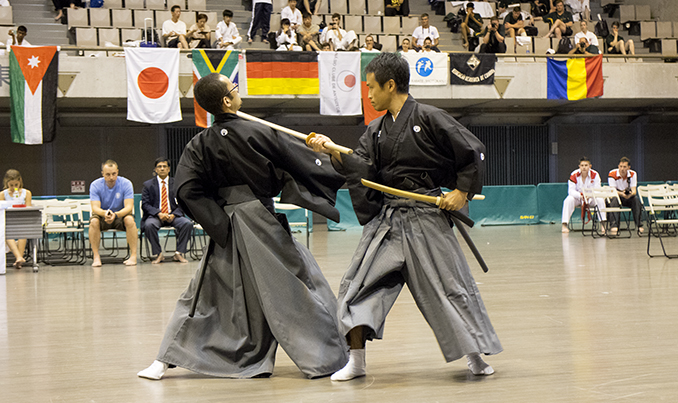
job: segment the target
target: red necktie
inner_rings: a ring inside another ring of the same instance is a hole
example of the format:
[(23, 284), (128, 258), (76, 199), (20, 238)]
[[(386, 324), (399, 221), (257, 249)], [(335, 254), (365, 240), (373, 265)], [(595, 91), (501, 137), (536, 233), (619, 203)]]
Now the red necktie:
[(166, 214), (169, 213), (168, 205), (167, 188), (164, 180), (162, 180), (162, 187), (161, 200), (162, 198), (161, 205), (161, 212)]

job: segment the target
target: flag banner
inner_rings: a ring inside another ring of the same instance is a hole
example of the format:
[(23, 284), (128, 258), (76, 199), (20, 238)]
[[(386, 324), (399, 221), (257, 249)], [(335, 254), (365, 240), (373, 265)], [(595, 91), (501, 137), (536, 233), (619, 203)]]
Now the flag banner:
[[(229, 78), (233, 83), (238, 84), (239, 76), (239, 60), (241, 57), (240, 52), (236, 50), (216, 50), (192, 49), (193, 73), (193, 84), (195, 85), (199, 79), (212, 73), (219, 73)], [(211, 126), (214, 121), (214, 117), (197, 104), (194, 97), (194, 104), (195, 122), (196, 126), (206, 128)]]
[(447, 85), (449, 81), (448, 54), (445, 53), (428, 52), (424, 54), (420, 53), (404, 53), (403, 56), (408, 62), (410, 66), (410, 85)]
[(564, 60), (554, 60), (550, 58), (547, 61), (547, 99), (555, 99), (580, 100), (582, 99), (602, 96), (604, 81), (602, 73), (602, 55), (589, 58), (580, 58)]
[(343, 116), (358, 115), (362, 115), (361, 102), (361, 93), (358, 78), (360, 74), (360, 53), (356, 52), (320, 52), (318, 55), (318, 65), (320, 85), (320, 115), (338, 115)]
[(364, 120), (365, 125), (367, 125), (373, 120), (379, 117), (384, 115), (386, 111), (379, 112), (375, 110), (370, 101), (368, 95), (369, 90), (366, 84), (366, 80), (365, 67), (380, 53), (367, 53), (369, 52), (361, 53), (361, 90)]
[(58, 50), (56, 46), (33, 47), (11, 46), (10, 61), (10, 106), (11, 112), (10, 121), (12, 141), (16, 143), (29, 144), (41, 144), (52, 141), (55, 135), (56, 127), (56, 102), (58, 79)]
[(125, 55), (127, 70), (127, 120), (148, 123), (168, 123), (182, 120), (178, 82), (179, 76), (179, 49), (151, 48), (125, 48)]
[(267, 51), (246, 51), (247, 90), (248, 95), (319, 94), (318, 64), (316, 52), (289, 52)]
[(476, 85), (474, 84), (490, 85), (494, 84), (496, 55), (492, 54), (450, 54), (450, 76), (452, 85)]

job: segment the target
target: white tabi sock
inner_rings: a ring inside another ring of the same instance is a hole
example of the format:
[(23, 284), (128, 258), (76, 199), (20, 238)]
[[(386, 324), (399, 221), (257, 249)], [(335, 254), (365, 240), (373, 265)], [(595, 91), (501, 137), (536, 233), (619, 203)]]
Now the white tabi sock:
[(365, 376), (366, 371), (365, 349), (351, 349), (349, 353), (349, 360), (345, 367), (333, 374), (330, 379), (333, 381), (347, 381), (357, 377)]
[(155, 380), (160, 380), (168, 368), (168, 364), (155, 360), (149, 367), (141, 371), (136, 374), (140, 377)]
[(477, 353), (472, 353), (467, 356), (467, 363), (469, 368), (473, 374), (477, 376), (482, 375), (490, 375), (494, 373), (493, 368), (482, 360), (481, 356)]

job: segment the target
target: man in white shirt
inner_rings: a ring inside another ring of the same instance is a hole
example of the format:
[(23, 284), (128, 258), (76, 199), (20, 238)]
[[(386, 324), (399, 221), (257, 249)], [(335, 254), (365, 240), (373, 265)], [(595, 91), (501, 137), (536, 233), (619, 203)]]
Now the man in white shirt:
[(27, 28), (21, 24), (16, 30), (16, 34), (14, 30), (9, 30), (9, 37), (7, 41), (7, 51), (9, 52), (11, 46), (31, 46), (29, 42), (25, 38), (27, 32)]
[[(601, 182), (600, 175), (592, 167), (590, 160), (586, 157), (582, 157), (579, 162), (579, 169), (572, 172), (568, 181), (568, 195), (563, 203), (562, 218), (562, 233), (569, 233), (568, 223), (573, 212), (576, 206), (580, 206), (585, 202), (591, 205), (600, 205), (604, 207), (605, 203), (603, 199), (593, 199), (585, 200), (583, 194), (584, 189), (601, 188)], [(606, 213), (601, 212), (599, 217), (600, 221), (606, 221)], [(601, 227), (604, 233), (604, 224)]]
[[(637, 194), (637, 173), (630, 169), (630, 160), (626, 157), (621, 157), (618, 168), (610, 171), (608, 177), (608, 185), (616, 189), (621, 201), (622, 206), (631, 208), (637, 230), (640, 235), (644, 232), (642, 225), (642, 206)], [(611, 227), (610, 231), (611, 235), (616, 235), (619, 227), (619, 213), (611, 213)], [(612, 199), (610, 203), (610, 207), (620, 207), (616, 199)]]
[(381, 51), (375, 48), (374, 47), (374, 39), (372, 35), (368, 35), (365, 39), (365, 42), (364, 46), (360, 48), (360, 52), (373, 53), (378, 53)]
[(289, 19), (291, 28), (293, 31), (297, 31), (298, 27), (302, 24), (302, 15), (299, 9), (296, 8), (297, 0), (288, 0), (288, 6), (283, 9), (281, 13), (281, 19)]
[(247, 34), (248, 38), (248, 43), (252, 43), (254, 37), (259, 29), (261, 28), (261, 41), (269, 45), (268, 37), (270, 26), (270, 20), (272, 9), (272, 0), (253, 0), (253, 4), (251, 24)]
[(181, 13), (181, 7), (175, 4), (171, 9), (171, 19), (164, 22), (162, 28), (162, 35), (165, 39), (166, 47), (185, 49), (189, 49), (189, 46), (186, 37), (187, 28), (185, 23), (179, 20)]
[(342, 29), (340, 25), (341, 15), (335, 12), (332, 16), (332, 23), (322, 31), (321, 42), (324, 43), (326, 42), (331, 44), (333, 51), (342, 50), (352, 50), (352, 48), (356, 48), (357, 36), (354, 31), (346, 31)]
[(413, 46), (415, 50), (419, 51), (423, 47), (425, 38), (430, 38), (432, 42), (432, 49), (435, 51), (439, 51), (437, 47), (439, 43), (439, 33), (437, 29), (433, 26), (429, 26), (429, 16), (426, 12), (420, 16), (421, 25), (414, 29), (412, 36), (413, 38)]
[(580, 38), (585, 37), (589, 44), (595, 46), (599, 49), (599, 44), (598, 39), (593, 32), (587, 30), (587, 22), (583, 20), (580, 23), (581, 31), (574, 35), (574, 40), (575, 44), (580, 42)]
[(234, 50), (242, 40), (242, 38), (239, 34), (238, 29), (235, 23), (231, 22), (234, 13), (230, 10), (226, 9), (222, 12), (223, 20), (217, 24), (215, 33), (216, 37), (216, 41), (214, 45), (215, 48), (230, 50)]

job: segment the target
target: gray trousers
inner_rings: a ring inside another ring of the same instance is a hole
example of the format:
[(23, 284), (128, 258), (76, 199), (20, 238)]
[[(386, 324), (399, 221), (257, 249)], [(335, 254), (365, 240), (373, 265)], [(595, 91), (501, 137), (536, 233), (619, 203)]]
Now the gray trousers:
[(376, 217), (365, 226), (361, 240), (348, 270), (341, 282), (339, 293), (339, 317), (341, 330), (346, 333), (356, 326), (366, 326), (366, 339), (382, 339), (386, 316), (406, 283), (419, 309), (432, 329), (447, 362), (453, 361), (471, 353), (496, 354), (503, 350), (491, 323), (468, 265), (446, 216), (442, 210), (425, 203), (391, 198)]
[(193, 229), (192, 221), (184, 217), (175, 217), (173, 221), (169, 224), (162, 221), (155, 217), (148, 217), (144, 223), (144, 233), (151, 245), (152, 253), (153, 256), (160, 254), (162, 250), (159, 239), (158, 231), (162, 226), (174, 227), (177, 239), (176, 242), (176, 250), (184, 255), (187, 250), (187, 245)]

